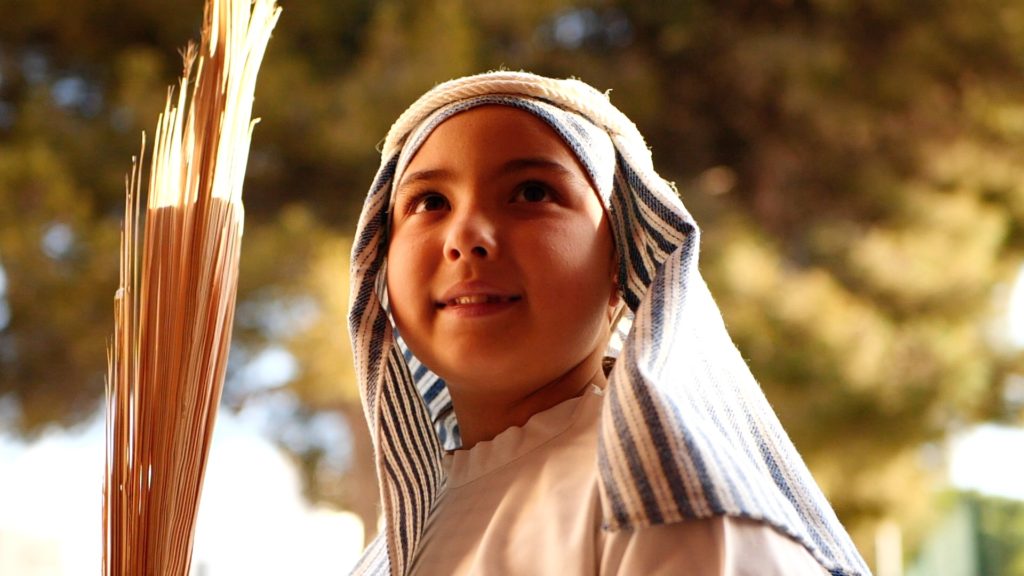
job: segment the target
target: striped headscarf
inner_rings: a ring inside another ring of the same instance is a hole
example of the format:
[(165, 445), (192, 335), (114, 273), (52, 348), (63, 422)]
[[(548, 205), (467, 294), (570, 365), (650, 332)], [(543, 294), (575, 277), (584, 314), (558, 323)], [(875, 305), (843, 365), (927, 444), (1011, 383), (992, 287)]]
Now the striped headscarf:
[(601, 497), (607, 530), (630, 529), (722, 515), (761, 520), (800, 542), (834, 576), (866, 575), (870, 573), (789, 439), (725, 329), (721, 316), (698, 270), (699, 231), (673, 187), (655, 172), (648, 147), (635, 126), (600, 92), (580, 81), (552, 79), (525, 73), (495, 72), (449, 81), (430, 90), (399, 117), (384, 142), (381, 165), (364, 205), (352, 253), (350, 328), (365, 414), (371, 430), (386, 525), (353, 571), (359, 574), (406, 574), (429, 515), (445, 481), (442, 452), (459, 446), (457, 422), (444, 383), (413, 356), (395, 331), (389, 314), (386, 289), (387, 232), (393, 189), (408, 162), (437, 125), (458, 113), (480, 105), (506, 105), (530, 112), (551, 126), (574, 152), (596, 186), (609, 219), (618, 256), (620, 289), (629, 312), (608, 352), (619, 357), (609, 377), (598, 448)]

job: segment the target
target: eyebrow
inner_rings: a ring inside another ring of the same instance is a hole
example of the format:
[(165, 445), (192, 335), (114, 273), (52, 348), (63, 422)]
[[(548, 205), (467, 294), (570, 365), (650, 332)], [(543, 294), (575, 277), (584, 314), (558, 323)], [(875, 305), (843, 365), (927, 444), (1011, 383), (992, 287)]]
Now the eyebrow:
[[(503, 164), (496, 172), (497, 176), (505, 175), (525, 170), (538, 168), (552, 170), (564, 175), (579, 179), (577, 174), (559, 162), (543, 157), (525, 157), (510, 160)], [(411, 184), (425, 182), (451, 179), (454, 175), (450, 170), (442, 168), (421, 170), (407, 174), (402, 180), (398, 187), (399, 191)], [(584, 182), (589, 183), (584, 178)]]
[(584, 171), (575, 171), (570, 169), (560, 162), (544, 157), (526, 157), (507, 161), (497, 172), (498, 175), (506, 175), (519, 171), (537, 168), (549, 170), (576, 181), (581, 184), (587, 187), (597, 189), (591, 184), (589, 174)]
[(397, 188), (400, 190), (410, 185), (418, 182), (442, 180), (451, 179), (453, 173), (449, 170), (441, 168), (437, 169), (433, 169), (421, 170), (405, 175)]
[(511, 160), (505, 163), (497, 172), (499, 175), (503, 175), (529, 169), (538, 168), (553, 170), (568, 175), (574, 175), (571, 171), (559, 162), (542, 157), (525, 157)]

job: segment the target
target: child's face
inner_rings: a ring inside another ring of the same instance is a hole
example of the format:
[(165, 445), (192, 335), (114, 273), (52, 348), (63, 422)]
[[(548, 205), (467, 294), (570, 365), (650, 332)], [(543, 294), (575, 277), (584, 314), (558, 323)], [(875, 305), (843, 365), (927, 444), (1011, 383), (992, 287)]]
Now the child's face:
[(410, 162), (397, 188), (388, 256), (388, 292), (398, 329), (415, 355), (450, 385), (453, 394), (497, 394), (509, 397), (530, 392), (560, 377), (604, 345), (609, 325), (609, 307), (613, 300), (613, 244), (601, 202), (574, 154), (549, 126), (532, 114), (506, 106), (491, 105), (474, 108), (446, 120), (434, 130)]

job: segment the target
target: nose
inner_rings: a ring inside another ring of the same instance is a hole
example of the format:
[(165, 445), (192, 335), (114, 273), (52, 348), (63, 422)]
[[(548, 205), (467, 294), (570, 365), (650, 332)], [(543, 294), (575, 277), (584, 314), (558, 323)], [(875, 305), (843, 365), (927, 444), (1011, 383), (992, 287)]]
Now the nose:
[(444, 247), (445, 257), (452, 262), (465, 258), (484, 259), (491, 259), (497, 255), (496, 226), (492, 218), (480, 210), (472, 209), (462, 214), (457, 214), (451, 221)]

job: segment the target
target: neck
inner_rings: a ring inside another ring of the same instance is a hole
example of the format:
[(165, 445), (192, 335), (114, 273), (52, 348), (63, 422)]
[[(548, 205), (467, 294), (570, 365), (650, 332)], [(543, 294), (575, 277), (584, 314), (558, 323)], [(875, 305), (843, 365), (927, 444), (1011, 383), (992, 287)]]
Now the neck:
[(510, 427), (523, 425), (535, 414), (548, 409), (564, 401), (582, 394), (591, 383), (604, 387), (605, 380), (602, 368), (603, 347), (599, 347), (562, 376), (530, 392), (524, 396), (508, 399), (498, 399), (490, 395), (472, 395), (460, 394), (450, 389), (454, 408), (458, 418), (462, 449), (472, 448), (476, 443), (490, 440)]

